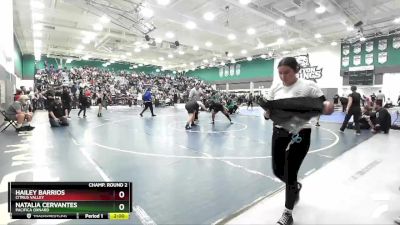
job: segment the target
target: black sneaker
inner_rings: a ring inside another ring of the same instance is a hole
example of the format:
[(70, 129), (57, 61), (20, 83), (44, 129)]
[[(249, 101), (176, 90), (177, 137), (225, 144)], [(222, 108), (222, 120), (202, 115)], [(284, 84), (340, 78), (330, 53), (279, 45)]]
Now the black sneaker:
[(212, 120), (211, 124), (215, 124), (214, 120), (213, 122)]
[(197, 124), (193, 123), (192, 122), (191, 126), (197, 126)]
[(22, 126), (20, 128), (16, 128), (16, 132), (20, 132), (27, 131), (26, 127)]
[(315, 126), (317, 127), (320, 127), (320, 124), (318, 123), (317, 122)]
[(31, 131), (35, 129), (35, 127), (33, 127), (29, 125), (30, 126), (26, 126), (25, 129), (27, 131)]
[(155, 117), (157, 115), (153, 114), (152, 117)]
[(185, 128), (186, 130), (190, 130), (192, 128), (188, 125), (186, 125)]
[(277, 223), (277, 225), (293, 225), (293, 218), (291, 214), (284, 212), (286, 213), (283, 213), (281, 217)]
[(233, 124), (233, 121), (230, 121), (230, 124)]

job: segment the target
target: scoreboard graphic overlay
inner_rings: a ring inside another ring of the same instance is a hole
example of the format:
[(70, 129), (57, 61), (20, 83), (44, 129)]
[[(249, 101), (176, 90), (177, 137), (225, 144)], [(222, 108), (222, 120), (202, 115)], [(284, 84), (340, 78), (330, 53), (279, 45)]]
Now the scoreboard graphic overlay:
[(132, 210), (132, 182), (8, 182), (8, 211), (12, 219), (99, 219), (122, 220), (128, 219)]

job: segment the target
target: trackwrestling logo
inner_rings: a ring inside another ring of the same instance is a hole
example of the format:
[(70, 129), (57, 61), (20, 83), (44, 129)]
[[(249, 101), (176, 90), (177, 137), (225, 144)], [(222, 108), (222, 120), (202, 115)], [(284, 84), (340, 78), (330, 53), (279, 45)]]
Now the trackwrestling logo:
[(311, 66), (310, 62), (309, 61), (309, 55), (307, 54), (308, 55), (303, 55), (295, 56), (296, 59), (299, 64), (300, 64), (301, 68), (298, 74), (298, 77), (304, 79), (309, 80), (313, 80), (314, 82), (318, 82), (315, 80), (323, 78), (322, 77), (322, 68), (318, 68), (318, 66)]

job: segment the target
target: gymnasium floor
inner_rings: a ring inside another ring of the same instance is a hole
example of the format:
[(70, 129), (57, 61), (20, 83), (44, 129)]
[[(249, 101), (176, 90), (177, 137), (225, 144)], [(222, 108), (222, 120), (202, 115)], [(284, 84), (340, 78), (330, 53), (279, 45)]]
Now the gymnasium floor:
[[(228, 218), (263, 197), (279, 190), (283, 184), (276, 179), (272, 173), (270, 155), (271, 123), (258, 116), (239, 114), (233, 116), (233, 125), (222, 115), (218, 113), (215, 126), (209, 125), (211, 114), (204, 112), (200, 112), (200, 126), (189, 132), (183, 129), (187, 115), (182, 106), (156, 109), (157, 117), (152, 118), (147, 111), (142, 119), (138, 115), (141, 108), (122, 107), (112, 107), (100, 118), (96, 118), (96, 108), (89, 109), (87, 118), (76, 118), (77, 111), (73, 109), (70, 127), (50, 129), (47, 118), (47, 113), (43, 111), (36, 113), (33, 124), (37, 128), (31, 133), (17, 135), (13, 129), (9, 129), (0, 135), (0, 177), (2, 178), (0, 186), (0, 224), (34, 224), (34, 221), (10, 221), (6, 212), (7, 200), (6, 185), (9, 181), (132, 181), (134, 185), (134, 194), (135, 214), (131, 220), (117, 223), (126, 224), (208, 224)], [(355, 136), (352, 131), (347, 130), (344, 134), (338, 132), (339, 124), (322, 122), (320, 128), (313, 128), (311, 149), (299, 173), (300, 179), (308, 176), (353, 147), (371, 137), (370, 132), (363, 132), (361, 136)], [(112, 224), (112, 221), (53, 221), (52, 224)]]

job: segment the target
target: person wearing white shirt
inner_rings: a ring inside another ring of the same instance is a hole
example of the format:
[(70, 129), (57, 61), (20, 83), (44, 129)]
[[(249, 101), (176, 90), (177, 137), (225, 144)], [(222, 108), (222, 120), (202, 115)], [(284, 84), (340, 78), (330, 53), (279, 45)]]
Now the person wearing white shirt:
[[(273, 172), (280, 180), (286, 184), (285, 209), (281, 217), (277, 223), (279, 225), (293, 225), (292, 211), (299, 198), (299, 194), (302, 186), (297, 180), (298, 171), (310, 147), (311, 127), (309, 123), (304, 125), (297, 135), (302, 139), (299, 143), (292, 140), (294, 135), (278, 124), (274, 123), (272, 139), (272, 158)], [(324, 101), (324, 113), (329, 114), (333, 112), (333, 104), (326, 101), (322, 92), (315, 82), (297, 78), (296, 75), (300, 70), (300, 66), (294, 57), (286, 57), (279, 62), (278, 67), (280, 81), (275, 82), (268, 93), (267, 100), (275, 100), (302, 97), (320, 98)], [(268, 120), (270, 114), (268, 110), (263, 116)]]

